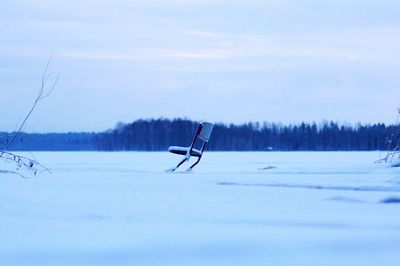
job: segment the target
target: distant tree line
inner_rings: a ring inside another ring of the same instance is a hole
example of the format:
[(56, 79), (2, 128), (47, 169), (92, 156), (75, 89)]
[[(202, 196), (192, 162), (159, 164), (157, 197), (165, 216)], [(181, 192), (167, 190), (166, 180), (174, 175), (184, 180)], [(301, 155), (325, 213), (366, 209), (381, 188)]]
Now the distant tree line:
[[(304, 123), (293, 125), (286, 125), (270, 123), (250, 123), (239, 125), (216, 124), (209, 144), (206, 149), (216, 151), (264, 151), (269, 150), (292, 151), (306, 151), (310, 150), (317, 151), (383, 150), (387, 148), (387, 137), (398, 133), (400, 127), (391, 125), (380, 124), (366, 125), (340, 125), (334, 122), (325, 122), (320, 124), (312, 123)], [(115, 129), (94, 135), (93, 144), (97, 150), (116, 151), (126, 151), (130, 150), (143, 151), (166, 151), (170, 145), (189, 145), (196, 129), (198, 122), (182, 119), (154, 119), (150, 120), (138, 120), (129, 124), (119, 124)]]
[[(44, 134), (36, 133), (20, 133), (18, 137), (9, 148), (9, 150), (18, 151), (92, 151), (96, 149), (93, 144), (93, 140), (96, 133), (42, 133)], [(3, 143), (7, 143), (8, 139), (14, 134), (12, 133), (0, 132), (0, 145)]]
[[(266, 151), (270, 150), (287, 151), (326, 151), (377, 150), (386, 150), (388, 146), (387, 140), (389, 136), (399, 136), (399, 126), (381, 124), (365, 125), (343, 125), (333, 122), (324, 122), (319, 124), (313, 123), (303, 123), (291, 125), (286, 125), (271, 123), (248, 123), (239, 125), (229, 124), (216, 124), (209, 143), (206, 149), (216, 151)], [(153, 119), (149, 120), (138, 120), (128, 124), (119, 123), (114, 129), (99, 133), (55, 133), (35, 134), (22, 133), (8, 150), (43, 151), (166, 151), (170, 145), (188, 146), (191, 141), (197, 126), (198, 122), (185, 119)], [(0, 132), (0, 142), (6, 142), (11, 133)]]

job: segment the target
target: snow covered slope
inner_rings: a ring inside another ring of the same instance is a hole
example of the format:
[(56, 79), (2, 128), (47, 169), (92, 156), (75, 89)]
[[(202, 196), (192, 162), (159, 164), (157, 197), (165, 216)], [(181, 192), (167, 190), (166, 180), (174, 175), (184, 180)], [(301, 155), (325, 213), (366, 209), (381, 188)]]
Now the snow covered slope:
[(165, 169), (172, 168), (181, 157), (166, 153), (129, 152), (121, 153), (38, 153), (34, 154), (40, 162), (53, 169), (53, 174), (42, 174), (35, 178), (26, 179), (7, 174), (0, 174), (0, 265), (237, 265), (400, 265), (400, 169), (372, 163), (380, 157), (377, 152), (320, 153), (304, 152), (206, 153), (200, 164), (191, 172), (166, 173)]

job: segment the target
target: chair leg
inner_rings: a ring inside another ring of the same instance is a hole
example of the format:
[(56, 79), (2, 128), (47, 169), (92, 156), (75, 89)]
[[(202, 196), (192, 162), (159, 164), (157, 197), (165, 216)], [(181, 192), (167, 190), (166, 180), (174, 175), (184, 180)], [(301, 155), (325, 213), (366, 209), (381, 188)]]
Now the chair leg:
[(193, 168), (194, 167), (200, 162), (202, 156), (200, 156), (194, 164), (187, 169), (187, 171), (191, 171)]
[(203, 142), (201, 149), (201, 153), (199, 157), (195, 163), (187, 169), (187, 171), (191, 171), (200, 161), (202, 157), (202, 154), (204, 150), (207, 143), (208, 142)]
[(188, 160), (185, 158), (180, 162), (179, 163), (176, 167), (169, 170), (167, 171), (173, 172), (177, 169), (186, 161)]

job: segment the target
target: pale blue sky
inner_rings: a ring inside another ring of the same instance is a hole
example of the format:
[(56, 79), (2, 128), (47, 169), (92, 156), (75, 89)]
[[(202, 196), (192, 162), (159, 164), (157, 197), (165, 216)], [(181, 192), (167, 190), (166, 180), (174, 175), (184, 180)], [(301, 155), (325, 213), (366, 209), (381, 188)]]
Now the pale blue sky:
[(0, 131), (14, 130), (27, 111), (40, 84), (40, 76), (48, 57), (55, 52), (52, 68), (55, 74), (61, 68), (62, 74), (55, 92), (38, 107), (27, 127), (26, 131), (100, 131), (113, 127), (118, 121), (129, 122), (139, 118), (178, 117), (237, 123), (249, 121), (291, 122), (332, 120), (343, 122), (394, 122), (396, 108), (400, 105), (400, 2), (360, 0), (347, 1), (265, 0), (164, 0), (152, 1), (102, 0), (90, 1), (0, 0), (0, 101), (3, 111), (0, 121)]

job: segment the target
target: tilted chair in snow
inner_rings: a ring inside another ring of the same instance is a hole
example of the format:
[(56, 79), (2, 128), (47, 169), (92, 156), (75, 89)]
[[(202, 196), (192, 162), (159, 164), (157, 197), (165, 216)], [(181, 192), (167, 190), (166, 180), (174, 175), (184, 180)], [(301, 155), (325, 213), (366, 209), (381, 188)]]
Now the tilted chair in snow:
[[(198, 126), (194, 137), (190, 146), (189, 147), (185, 147), (173, 146), (169, 147), (168, 151), (175, 154), (184, 155), (185, 157), (176, 167), (169, 170), (170, 171), (174, 171), (185, 162), (189, 160), (191, 156), (198, 157), (197, 161), (187, 169), (189, 171), (193, 169), (193, 167), (197, 165), (201, 159), (204, 150), (206, 145), (210, 138), (214, 125), (210, 123), (206, 122), (201, 122)], [(202, 142), (200, 150), (194, 148), (195, 144), (199, 138)]]

